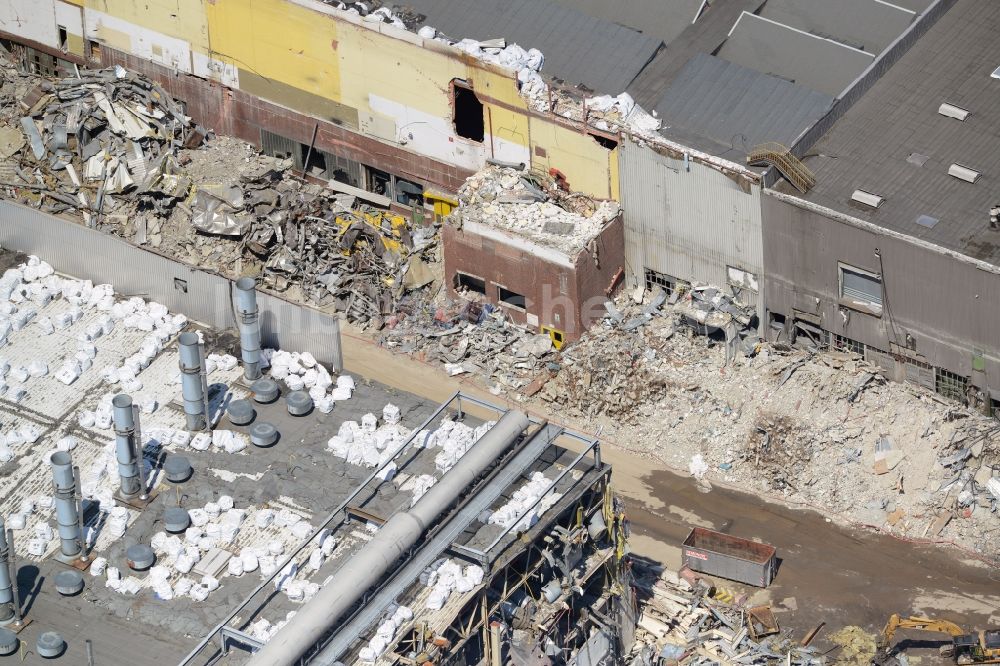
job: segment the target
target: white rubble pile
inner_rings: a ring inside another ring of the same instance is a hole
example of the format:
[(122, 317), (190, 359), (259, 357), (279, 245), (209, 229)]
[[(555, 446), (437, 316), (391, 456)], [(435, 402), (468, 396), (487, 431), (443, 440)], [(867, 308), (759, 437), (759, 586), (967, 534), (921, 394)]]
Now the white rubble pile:
[(426, 608), (432, 610), (440, 610), (447, 602), (452, 593), (467, 593), (483, 582), (484, 572), (482, 568), (476, 565), (468, 565), (463, 569), (459, 563), (452, 559), (441, 559), (434, 564), (420, 577), (431, 590), (425, 604)]
[(603, 115), (593, 122), (594, 126), (601, 130), (616, 131), (622, 126), (632, 131), (647, 135), (657, 132), (660, 128), (662, 123), (656, 116), (648, 113), (627, 93), (623, 92), (616, 97), (608, 95), (603, 95), (586, 99), (584, 104), (590, 118), (590, 112), (596, 112)]
[(367, 645), (359, 650), (359, 659), (363, 662), (375, 662), (393, 642), (395, 637), (412, 619), (414, 614), (409, 607), (400, 605), (392, 605), (384, 616), (384, 620), (378, 625), (374, 636)]
[(317, 410), (323, 413), (331, 413), (336, 402), (351, 399), (355, 386), (353, 378), (347, 374), (335, 377), (308, 352), (289, 352), (281, 350), (263, 349), (262, 354), (265, 365), (270, 367), (270, 375), (273, 379), (281, 381), (292, 391), (307, 390)]
[(453, 213), (453, 223), (476, 222), (503, 229), (570, 254), (579, 252), (612, 220), (620, 213), (620, 204), (611, 200), (600, 201), (582, 196), (576, 196), (553, 189), (544, 193), (526, 180), (527, 174), (514, 168), (489, 165), (467, 179), (459, 191), (460, 208), (456, 217)]
[(533, 472), (529, 480), (514, 492), (510, 500), (488, 516), (487, 523), (499, 525), (505, 529), (515, 525), (519, 531), (528, 529), (537, 523), (540, 516), (558, 501), (561, 497), (562, 493), (552, 492), (544, 495), (552, 482), (540, 472)]
[(400, 412), (396, 406), (389, 404), (383, 409), (383, 421), (380, 426), (376, 416), (370, 413), (363, 416), (360, 424), (355, 421), (344, 421), (338, 429), (338, 434), (329, 439), (327, 446), (331, 453), (351, 464), (373, 468), (389, 463), (381, 473), (380, 478), (385, 481), (391, 480), (396, 470), (395, 464), (389, 462), (393, 454), (410, 435), (410, 431), (400, 424)]

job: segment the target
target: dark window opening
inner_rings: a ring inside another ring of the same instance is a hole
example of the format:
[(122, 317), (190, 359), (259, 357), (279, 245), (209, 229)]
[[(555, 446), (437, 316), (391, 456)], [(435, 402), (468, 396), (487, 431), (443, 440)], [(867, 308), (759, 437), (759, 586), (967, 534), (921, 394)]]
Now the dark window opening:
[(394, 193), (395, 191), (395, 200), (398, 204), (410, 207), (417, 206), (422, 206), (424, 199), (423, 194), (424, 190), (423, 186), (397, 177), (395, 180)]
[(833, 345), (835, 350), (852, 353), (863, 356), (865, 352), (865, 344), (838, 334), (833, 334)]
[(461, 272), (456, 272), (454, 278), (454, 285), (456, 290), (464, 290), (481, 294), (486, 296), (486, 284), (484, 280)]
[(389, 173), (370, 167), (366, 167), (366, 189), (371, 192), (392, 198), (392, 178)]
[(645, 284), (646, 289), (652, 293), (658, 286), (669, 296), (676, 293), (680, 294), (689, 289), (690, 284), (675, 277), (646, 268), (644, 272)]
[(91, 60), (100, 62), (102, 59), (101, 46), (99, 42), (95, 40), (88, 40), (88, 46), (89, 56)]
[(68, 34), (67, 29), (63, 26), (58, 26), (58, 37), (60, 48), (64, 51), (68, 50)]
[(478, 142), (483, 142), (485, 137), (484, 106), (478, 99), (472, 89), (453, 82), (454, 116), (453, 120), (456, 132), (461, 137)]
[(606, 137), (602, 135), (594, 134), (589, 134), (593, 139), (603, 147), (609, 150), (613, 150), (618, 147), (618, 143), (616, 140)]
[(322, 152), (314, 149), (310, 151), (310, 146), (303, 144), (299, 144), (301, 155), (301, 161), (303, 165), (303, 172), (308, 175), (319, 177), (325, 176), (327, 169), (325, 157)]
[(498, 298), (500, 302), (522, 310), (526, 308), (526, 300), (523, 295), (513, 292), (503, 287), (498, 285)]
[(937, 393), (944, 396), (960, 402), (965, 402), (967, 396), (968, 382), (967, 378), (941, 368), (936, 368), (935, 376), (936, 384), (935, 389)]
[(361, 187), (361, 165), (356, 161), (324, 151), (322, 151), (327, 167), (327, 177), (335, 181), (354, 187)]

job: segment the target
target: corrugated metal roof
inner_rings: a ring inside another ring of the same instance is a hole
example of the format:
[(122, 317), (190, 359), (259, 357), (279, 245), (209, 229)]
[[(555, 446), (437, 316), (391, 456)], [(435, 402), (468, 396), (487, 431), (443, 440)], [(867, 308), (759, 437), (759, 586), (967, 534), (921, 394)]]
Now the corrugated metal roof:
[(832, 96), (840, 94), (866, 68), (873, 62), (875, 54), (859, 51), (836, 42), (809, 34), (752, 14), (743, 13), (717, 55), (727, 60), (766, 73), (772, 74)]
[[(767, 141), (775, 141), (789, 145), (804, 130), (809, 127), (829, 109), (833, 101), (832, 97), (769, 75), (705, 54), (697, 54), (690, 60), (654, 107), (663, 121), (663, 134), (672, 138), (684, 138), (679, 131), (709, 139), (714, 143), (692, 146), (734, 159), (742, 159), (751, 146)], [(727, 150), (718, 150), (723, 145)]]
[[(989, 76), (1000, 61), (995, 35), (1000, 34), (1000, 4), (993, 0), (963, 0), (952, 6), (808, 152), (814, 155), (804, 161), (817, 177), (817, 184), (804, 198), (888, 228), (1000, 265), (1000, 231), (989, 229), (988, 209), (1000, 199), (1000, 81)], [(848, 203), (851, 193), (858, 188), (877, 193), (886, 200), (879, 208), (866, 210)], [(956, 162), (983, 173), (974, 184), (948, 175), (948, 167)], [(937, 113), (939, 105), (946, 101), (971, 111), (963, 122)], [(932, 227), (915, 223), (922, 214), (940, 220)], [(918, 152), (921, 160), (907, 159)]]
[(888, 3), (868, 0), (769, 0), (760, 13), (761, 16), (822, 37), (827, 37), (854, 47), (876, 54), (881, 52), (897, 37), (904, 32), (916, 16), (914, 12)]
[(662, 46), (661, 40), (641, 33), (633, 29), (562, 6), (549, 0), (408, 0), (406, 4), (426, 17), (425, 24), (433, 26), (453, 39), (471, 38), (478, 39), (504, 38), (525, 48), (538, 48), (546, 55), (542, 75), (557, 77), (572, 85), (581, 83), (600, 93), (617, 94), (625, 89)]

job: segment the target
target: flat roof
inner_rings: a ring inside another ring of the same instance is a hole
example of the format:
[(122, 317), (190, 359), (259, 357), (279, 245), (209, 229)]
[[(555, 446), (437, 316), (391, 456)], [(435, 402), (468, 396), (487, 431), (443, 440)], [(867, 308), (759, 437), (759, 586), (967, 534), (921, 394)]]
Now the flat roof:
[(665, 122), (663, 133), (692, 147), (741, 162), (753, 146), (770, 140), (788, 145), (827, 112), (834, 102), (832, 97), (766, 74), (705, 54), (697, 54), (690, 60), (653, 108)]
[[(801, 198), (996, 265), (1000, 264), (1000, 231), (989, 229), (989, 209), (998, 203), (1000, 180), (996, 161), (1000, 150), (1000, 79), (990, 76), (1000, 64), (996, 41), (1000, 23), (1000, 6), (992, 0), (964, 0), (951, 6), (924, 35), (807, 151), (803, 162), (816, 174), (817, 185)], [(885, 198), (877, 209), (853, 202), (850, 195), (859, 189)], [(968, 182), (948, 173), (953, 163), (981, 173), (976, 182)], [(945, 102), (970, 112), (964, 121), (938, 113)]]
[(455, 40), (466, 38), (482, 40), (504, 38), (509, 43), (517, 43), (525, 49), (537, 48), (545, 55), (542, 76), (560, 78), (571, 86), (581, 83), (599, 93), (617, 94), (625, 89), (662, 46), (661, 40), (610, 20), (599, 18), (549, 0), (507, 0), (501, 3), (494, 0), (410, 0), (407, 4), (414, 10), (426, 16), (425, 22)]
[(905, 32), (930, 2), (921, 0), (909, 8), (876, 0), (845, 0), (849, 7), (821, 0), (733, 0), (706, 4), (696, 20), (688, 24), (651, 60), (627, 90), (644, 109), (656, 110), (664, 125), (659, 133), (671, 140), (718, 156), (739, 160), (755, 145), (769, 140), (789, 144), (833, 107), (834, 101), (893, 41)]
[[(34, 257), (30, 268), (1, 279), (0, 292), (14, 284), (16, 294), (0, 320), (10, 323), (0, 355), (10, 366), (4, 382), (10, 385), (0, 402), (0, 480), (0, 513), (14, 529), (20, 593), (32, 622), (19, 634), (30, 646), (43, 631), (57, 631), (67, 640), (70, 663), (85, 663), (85, 641), (90, 640), (99, 663), (177, 662), (245, 599), (251, 600), (229, 625), (263, 640), (304, 603), (293, 594), (321, 584), (371, 538), (378, 521), (410, 507), (425, 488), (443, 477), (468, 445), (506, 409), (459, 395), (442, 405), (355, 376), (355, 389), (328, 413), (315, 410), (302, 417), (289, 415), (283, 397), (270, 404), (254, 403), (255, 422), (270, 421), (281, 435), (277, 444), (264, 449), (247, 444), (250, 426), (231, 423), (224, 406), (250, 394), (237, 361), (238, 339), (230, 332), (210, 330), (134, 297), (88, 298), (89, 284), (55, 272)], [(85, 593), (63, 598), (54, 588), (55, 575), (68, 567), (54, 559), (58, 549), (49, 454), (63, 445), (81, 470), (85, 524), (92, 539), (90, 561), (102, 559), (135, 589), (117, 590), (95, 564), (84, 574)], [(176, 335), (181, 330), (200, 330), (209, 362), (210, 411), (218, 416), (215, 432), (244, 438), (245, 449), (229, 451), (219, 441), (196, 448), (184, 424)], [(142, 447), (153, 499), (145, 509), (124, 505), (112, 497), (119, 484), (112, 425), (100, 417), (102, 405), (118, 392), (128, 392), (141, 410)], [(553, 437), (540, 438), (536, 456), (498, 481), (489, 511), (498, 511), (537, 473), (551, 483), (577, 456), (565, 448), (576, 435), (560, 429)], [(185, 579), (197, 585), (204, 574), (198, 570), (216, 549), (223, 558), (238, 559), (250, 552), (260, 561), (256, 571), (232, 574), (225, 565), (214, 574), (220, 586), (198, 602), (178, 589)], [(163, 526), (163, 511), (172, 506), (208, 511), (208, 523), (196, 527), (202, 536), (176, 535), (182, 551), (172, 552)], [(518, 532), (503, 533), (503, 526), (485, 520), (459, 535), (453, 543), (504, 553), (517, 543)], [(171, 598), (160, 597), (162, 586), (151, 571), (131, 572), (124, 551), (136, 543), (152, 546)], [(347, 428), (378, 448), (377, 460), (360, 460), (330, 443)], [(264, 579), (287, 557), (298, 549), (298, 567), (279, 592), (271, 582), (251, 596)], [(173, 484), (163, 477), (163, 462), (180, 454), (189, 459), (195, 472), (187, 481)], [(212, 535), (227, 521), (226, 509), (214, 517), (209, 509), (224, 499), (243, 515), (235, 536)], [(554, 488), (561, 493), (577, 492), (580, 480), (609, 472), (606, 466), (565, 475)], [(57, 376), (63, 365), (86, 350), (92, 362), (68, 385)], [(111, 383), (109, 369), (125, 369), (137, 355), (151, 354), (148, 365)], [(411, 586), (406, 597), (418, 619), (427, 614), (423, 587)], [(27, 257), (0, 250), (0, 272), (21, 266)], [(184, 573), (179, 557), (194, 548), (201, 560)], [(315, 568), (305, 566), (328, 539), (333, 545)], [(395, 467), (386, 480), (372, 474), (391, 460)], [(361, 435), (366, 414), (376, 418), (369, 435)], [(558, 502), (549, 508), (553, 513), (564, 510)], [(291, 390), (280, 380), (282, 395)], [(320, 532), (329, 516), (338, 516)], [(123, 524), (113, 527), (118, 513)]]

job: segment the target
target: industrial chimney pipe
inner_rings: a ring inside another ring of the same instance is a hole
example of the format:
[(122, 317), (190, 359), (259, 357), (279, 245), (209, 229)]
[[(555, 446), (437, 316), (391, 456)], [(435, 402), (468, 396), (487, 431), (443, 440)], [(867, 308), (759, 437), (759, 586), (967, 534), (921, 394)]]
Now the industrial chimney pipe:
[(192, 431), (203, 431), (207, 429), (207, 418), (203, 379), (202, 375), (200, 346), (198, 335), (193, 332), (184, 332), (179, 337), (179, 364), (182, 377), (182, 392), (187, 430)]
[(240, 334), (241, 355), (244, 367), (244, 377), (248, 380), (255, 380), (261, 378), (261, 366), (260, 359), (261, 339), (258, 304), (254, 278), (244, 277), (236, 281), (236, 299), (237, 321)]
[(377, 583), (461, 495), (472, 482), (503, 454), (530, 424), (525, 412), (513, 410), (508, 412), (486, 433), (475, 444), (441, 480), (427, 491), (410, 511), (393, 515), (378, 531), (373, 538), (343, 565), (313, 599), (259, 651), (251, 657), (248, 666), (291, 666), (343, 617), (348, 610), (373, 586)]
[(118, 394), (112, 399), (114, 428), (116, 436), (116, 452), (120, 481), (120, 495), (125, 499), (130, 499), (139, 495), (142, 489), (139, 471), (138, 452), (140, 448), (136, 440), (133, 402), (130, 396), (126, 394)]
[(76, 495), (76, 488), (72, 457), (67, 451), (57, 451), (50, 457), (55, 485), (54, 501), (56, 509), (58, 528), (61, 544), (61, 551), (57, 558), (67, 562), (76, 560), (82, 552), (82, 540)]
[(0, 517), (0, 626), (10, 624), (15, 618), (13, 604), (14, 600), (13, 587), (10, 571), (10, 546), (7, 539), (7, 533), (2, 515)]

